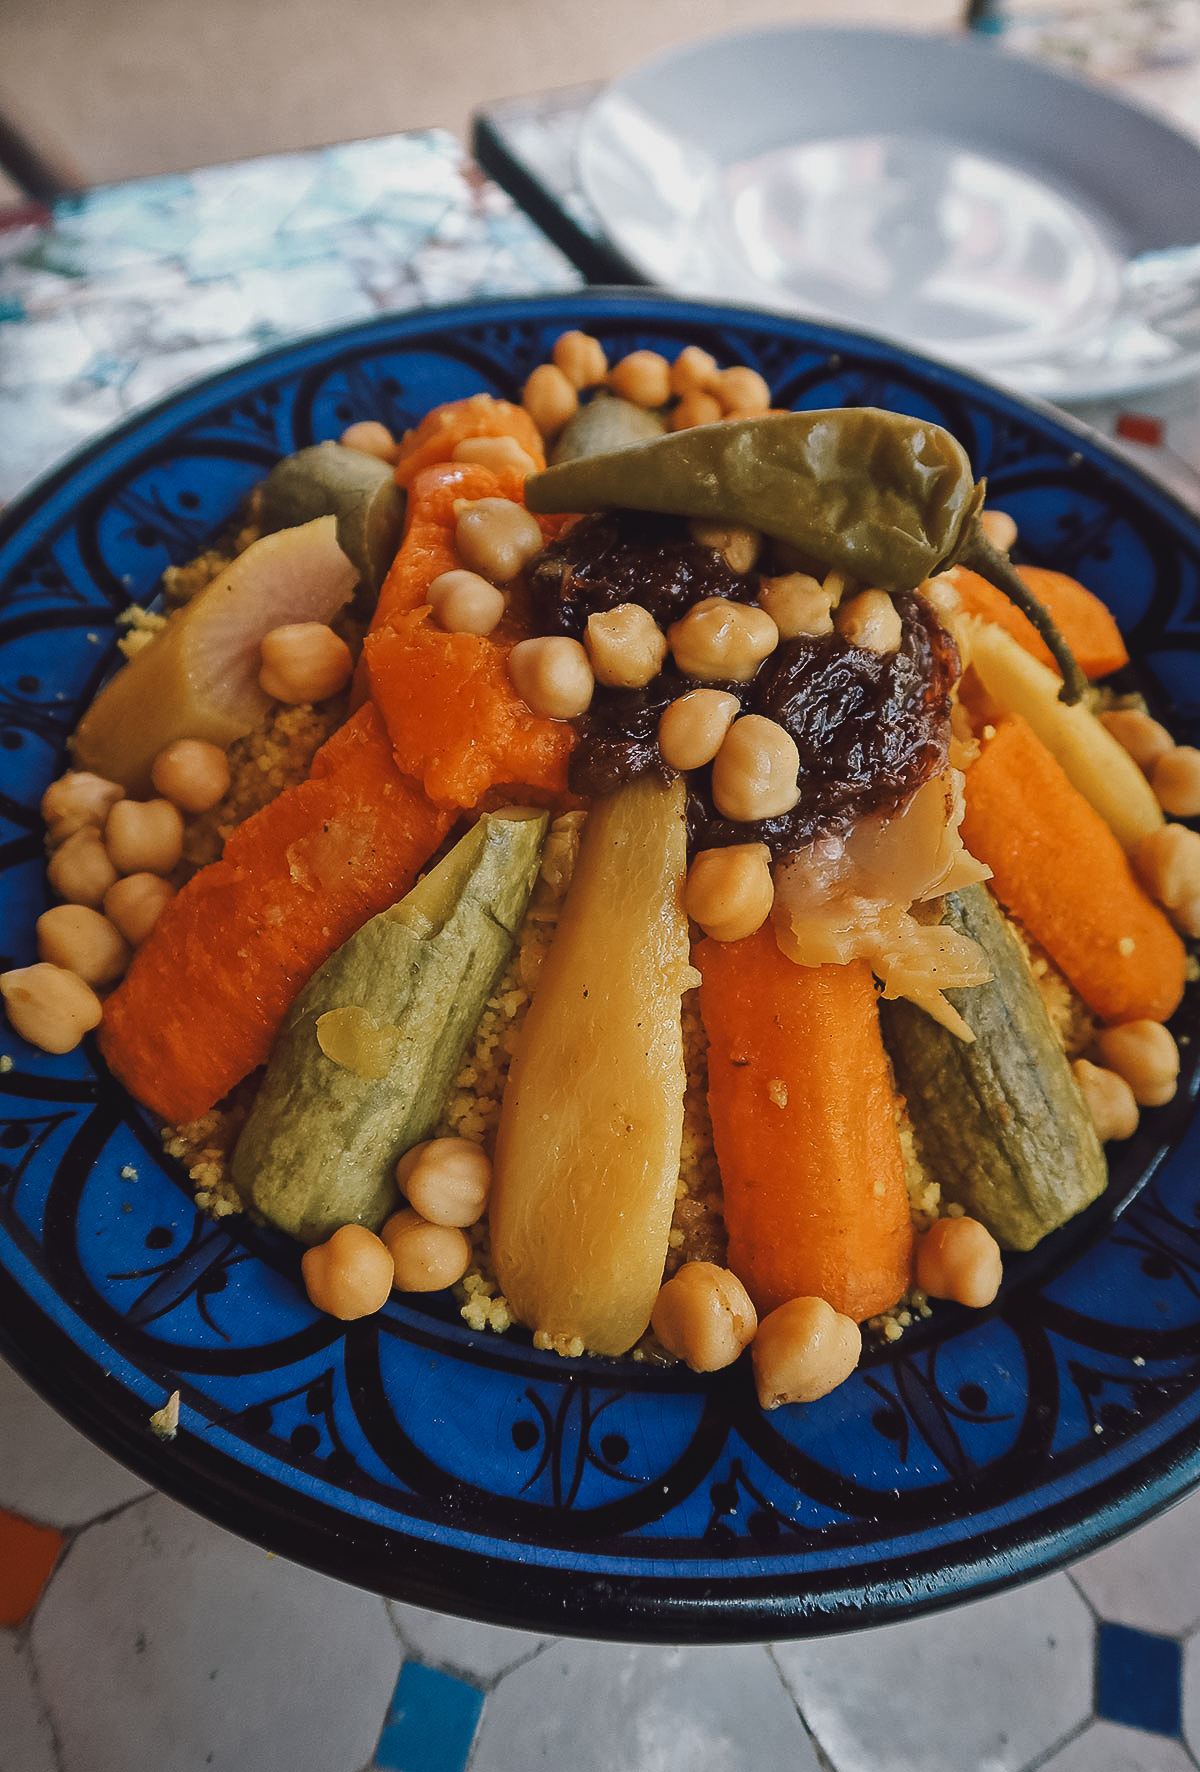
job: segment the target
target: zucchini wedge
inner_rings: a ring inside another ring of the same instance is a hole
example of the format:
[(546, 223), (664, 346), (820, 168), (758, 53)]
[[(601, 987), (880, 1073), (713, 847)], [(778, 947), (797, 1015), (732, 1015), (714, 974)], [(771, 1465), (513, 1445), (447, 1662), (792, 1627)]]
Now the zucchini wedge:
[(945, 923), (979, 943), (994, 974), (987, 983), (946, 993), (976, 1037), (965, 1044), (906, 1000), (879, 1001), (884, 1039), (912, 1119), (919, 1156), (947, 1202), (956, 1202), (989, 1229), (1003, 1250), (1028, 1250), (1098, 1197), (1107, 1185), (1107, 1164), (1090, 1113), (1075, 1082), (1025, 958), (985, 887), (975, 884), (947, 897)]
[(235, 1149), (232, 1174), (241, 1192), (272, 1223), (307, 1244), (321, 1242), (344, 1223), (363, 1223), (374, 1230), (399, 1203), (393, 1170), (400, 1155), (433, 1133), (467, 1042), (507, 961), (538, 870), (549, 817), (542, 811), (511, 809), (484, 816), (400, 902), (372, 919), (322, 966), (296, 999), (273, 1052), (262, 1087)]

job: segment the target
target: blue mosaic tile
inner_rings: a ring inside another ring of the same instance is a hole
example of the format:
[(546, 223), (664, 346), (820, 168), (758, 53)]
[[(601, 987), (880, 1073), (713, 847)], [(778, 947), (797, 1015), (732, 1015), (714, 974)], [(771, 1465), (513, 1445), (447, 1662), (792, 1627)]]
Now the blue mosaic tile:
[(376, 1753), (377, 1772), (464, 1772), (484, 1702), (483, 1694), (461, 1680), (410, 1661), (403, 1665)]
[(1180, 1736), (1182, 1713), (1182, 1649), (1178, 1641), (1120, 1624), (1102, 1623), (1099, 1630), (1096, 1679), (1097, 1685), (1096, 1708), (1099, 1717), (1159, 1735)]

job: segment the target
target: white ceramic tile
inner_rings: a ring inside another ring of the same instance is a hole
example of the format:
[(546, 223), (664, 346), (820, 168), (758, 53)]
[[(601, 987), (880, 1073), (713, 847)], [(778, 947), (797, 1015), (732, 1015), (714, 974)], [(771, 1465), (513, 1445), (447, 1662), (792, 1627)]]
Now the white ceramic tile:
[(156, 1494), (78, 1537), (42, 1598), (31, 1633), (33, 1660), (61, 1743), (63, 1772), (301, 1772), (354, 1772), (370, 1760), (398, 1674), (401, 1654), (382, 1600), (265, 1554)]
[(1200, 1632), (1184, 1644), (1182, 1688), (1183, 1706), (1183, 1737), (1193, 1754), (1200, 1760)]
[(1099, 1719), (1089, 1726), (1060, 1752), (1038, 1766), (1037, 1772), (1195, 1772), (1195, 1764), (1179, 1742)]
[(64, 1527), (81, 1525), (149, 1491), (146, 1485), (101, 1451), (58, 1416), (7, 1364), (0, 1360), (0, 1507), (42, 1524)]
[(32, 1668), (26, 1651), (14, 1632), (0, 1629), (0, 1772), (57, 1772), (51, 1732), (34, 1687)]
[(845, 1636), (776, 1645), (773, 1653), (808, 1723), (837, 1772), (1013, 1772), (1067, 1738), (1092, 1711), (1093, 1624), (1086, 1607), (1065, 1576), (1056, 1576), (1010, 1593), (925, 1618)]
[(759, 1647), (703, 1648), (644, 1648), (619, 1645), (559, 1642), (505, 1676), (487, 1700), (471, 1763), (473, 1772), (704, 1772), (819, 1772), (819, 1761), (765, 1651)]
[(1195, 1553), (1200, 1540), (1200, 1491), (1188, 1497), (1159, 1518), (1076, 1564), (1070, 1572), (1101, 1617), (1165, 1635), (1182, 1635), (1200, 1625), (1200, 1557)]
[(391, 1601), (388, 1608), (405, 1645), (412, 1657), (425, 1665), (487, 1682), (521, 1661), (526, 1660), (551, 1640), (531, 1633), (494, 1627)]

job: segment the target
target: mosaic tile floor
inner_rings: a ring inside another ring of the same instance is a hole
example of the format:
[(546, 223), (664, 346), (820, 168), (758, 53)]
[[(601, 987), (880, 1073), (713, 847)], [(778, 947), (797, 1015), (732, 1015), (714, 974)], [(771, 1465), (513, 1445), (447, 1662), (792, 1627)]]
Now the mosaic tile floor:
[(0, 1772), (221, 1772), (505, 1772), (570, 1764), (574, 1772), (1036, 1772), (1185, 1772), (1200, 1765), (1200, 1495), (1069, 1570), (1000, 1596), (923, 1619), (837, 1638), (732, 1648), (647, 1647), (551, 1639), (475, 1624), (377, 1598), (262, 1552), (149, 1490), (67, 1426), (11, 1369), (0, 1363)]

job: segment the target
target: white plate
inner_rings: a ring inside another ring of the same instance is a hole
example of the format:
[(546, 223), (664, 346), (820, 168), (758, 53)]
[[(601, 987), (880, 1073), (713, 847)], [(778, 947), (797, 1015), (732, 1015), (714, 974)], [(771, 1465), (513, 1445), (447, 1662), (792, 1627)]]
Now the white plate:
[(790, 26), (716, 39), (668, 52), (612, 84), (589, 109), (578, 146), (580, 181), (615, 243), (647, 278), (683, 293), (737, 299), (863, 327), (1054, 401), (1100, 399), (1182, 380), (1200, 371), (1196, 340), (1152, 328), (1130, 302), (1128, 266), (1141, 255), (1200, 241), (1200, 147), (1152, 116), (1085, 81), (1000, 52), (980, 40), (871, 30)]

